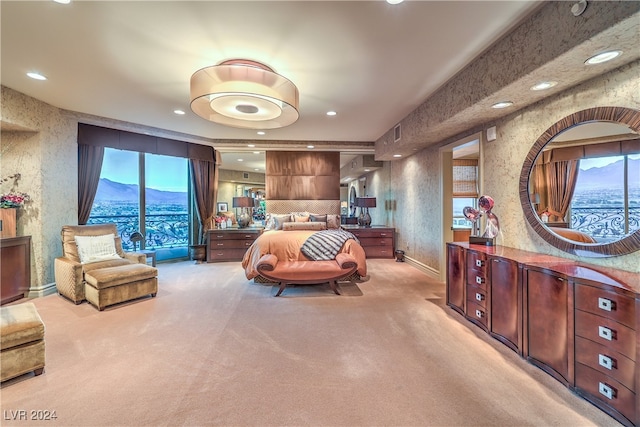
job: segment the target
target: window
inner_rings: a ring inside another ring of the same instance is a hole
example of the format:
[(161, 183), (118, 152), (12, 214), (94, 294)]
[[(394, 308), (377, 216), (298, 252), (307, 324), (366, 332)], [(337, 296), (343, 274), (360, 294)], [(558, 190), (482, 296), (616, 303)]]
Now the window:
[(580, 160), (580, 166), (576, 185), (571, 204), (571, 227), (589, 234), (595, 238), (599, 243), (605, 243), (617, 240), (630, 233), (640, 229), (640, 154), (631, 154), (624, 156), (613, 156), (584, 159)]
[[(183, 158), (105, 148), (100, 180), (88, 224), (105, 223), (116, 223), (125, 250), (133, 250), (133, 244), (128, 237), (137, 230), (145, 235), (144, 248), (157, 250), (157, 260), (186, 257), (189, 240), (189, 219), (188, 160)], [(140, 185), (144, 186), (145, 191), (140, 193)]]

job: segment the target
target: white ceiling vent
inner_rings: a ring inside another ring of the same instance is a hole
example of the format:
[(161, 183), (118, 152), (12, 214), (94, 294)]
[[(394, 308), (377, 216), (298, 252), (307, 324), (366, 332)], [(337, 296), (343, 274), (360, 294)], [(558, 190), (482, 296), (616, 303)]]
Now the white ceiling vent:
[(398, 142), (401, 138), (401, 124), (399, 124), (394, 127), (394, 142)]

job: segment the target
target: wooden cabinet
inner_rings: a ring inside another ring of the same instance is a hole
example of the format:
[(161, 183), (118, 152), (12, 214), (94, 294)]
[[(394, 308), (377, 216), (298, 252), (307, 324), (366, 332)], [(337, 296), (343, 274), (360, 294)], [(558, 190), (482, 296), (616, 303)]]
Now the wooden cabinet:
[(638, 366), (638, 353), (640, 345), (640, 274), (586, 264), (557, 257), (497, 246), (491, 247), (457, 242), (447, 244), (447, 305), (521, 355), (524, 359), (538, 367), (610, 415), (625, 426), (640, 426), (640, 370)]
[(490, 281), (488, 275), (487, 261), (486, 254), (476, 251), (468, 250), (466, 256), (466, 307), (465, 314), (468, 319), (487, 331), (488, 323), (487, 318), (490, 312), (490, 306), (487, 302), (490, 286)]
[(465, 287), (466, 287), (464, 270), (466, 265), (464, 256), (465, 252), (462, 248), (456, 245), (447, 244), (447, 271), (446, 304), (461, 314), (465, 314)]
[(0, 239), (0, 258), (2, 264), (0, 270), (0, 291), (1, 299), (0, 304), (5, 304), (23, 298), (28, 291), (31, 285), (31, 280), (30, 271), (31, 266), (30, 258), (31, 236), (21, 236), (20, 237), (4, 238)]
[(491, 297), (490, 304), (492, 308), (489, 321), (491, 335), (502, 342), (513, 350), (520, 353), (522, 348), (522, 320), (521, 315), (522, 311), (521, 302), (522, 297), (521, 293), (520, 278), (521, 270), (516, 262), (508, 259), (497, 257), (489, 257), (488, 265), (490, 270), (489, 274), (491, 278)]
[(262, 229), (244, 228), (246, 229), (233, 229), (211, 230), (208, 232), (207, 245), (207, 262), (241, 261), (246, 251), (256, 238), (262, 233)]
[(615, 291), (602, 289), (577, 282), (575, 286), (575, 333), (576, 337), (575, 364), (575, 386), (578, 392), (597, 406), (610, 411), (616, 411), (618, 419), (631, 423), (636, 417), (637, 406), (636, 401), (637, 327), (636, 299), (633, 295), (622, 290)]
[(572, 343), (570, 339), (570, 314), (569, 309), (570, 287), (568, 281), (558, 275), (542, 270), (525, 268), (526, 280), (526, 311), (528, 315), (526, 321), (526, 329), (527, 345), (525, 353), (529, 361), (542, 369), (566, 385), (570, 380), (569, 350)]
[(355, 227), (343, 226), (343, 228), (355, 235), (364, 249), (367, 258), (394, 258), (395, 236), (395, 229), (381, 226), (363, 227)]

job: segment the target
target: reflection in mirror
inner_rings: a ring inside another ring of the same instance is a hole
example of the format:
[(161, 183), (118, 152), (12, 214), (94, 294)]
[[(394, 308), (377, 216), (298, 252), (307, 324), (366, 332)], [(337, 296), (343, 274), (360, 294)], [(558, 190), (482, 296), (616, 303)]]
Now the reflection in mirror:
[(520, 197), (527, 220), (544, 239), (563, 250), (585, 256), (608, 256), (632, 252), (640, 247), (640, 112), (631, 109), (615, 107), (602, 107), (582, 111), (567, 117), (554, 125), (538, 139), (527, 157), (521, 174)]

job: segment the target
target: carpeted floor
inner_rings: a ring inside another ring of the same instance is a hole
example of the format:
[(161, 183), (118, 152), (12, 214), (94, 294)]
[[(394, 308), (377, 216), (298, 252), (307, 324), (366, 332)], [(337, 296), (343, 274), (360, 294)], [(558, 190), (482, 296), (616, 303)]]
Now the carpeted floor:
[[(46, 372), (38, 377), (29, 375), (3, 383), (0, 393), (3, 426), (47, 425), (78, 426), (208, 425), (241, 426), (561, 426), (618, 425), (614, 420), (589, 404), (445, 307), (445, 286), (409, 265), (388, 260), (369, 260), (369, 281), (340, 285), (344, 295), (336, 296), (327, 285), (287, 288), (281, 297), (274, 298), (275, 287), (246, 280), (239, 263), (196, 264), (189, 262), (159, 265), (159, 295), (99, 312), (87, 303), (76, 306), (55, 294), (34, 301), (46, 326)], [(14, 420), (20, 409), (30, 418), (33, 411), (55, 411), (55, 421)]]

